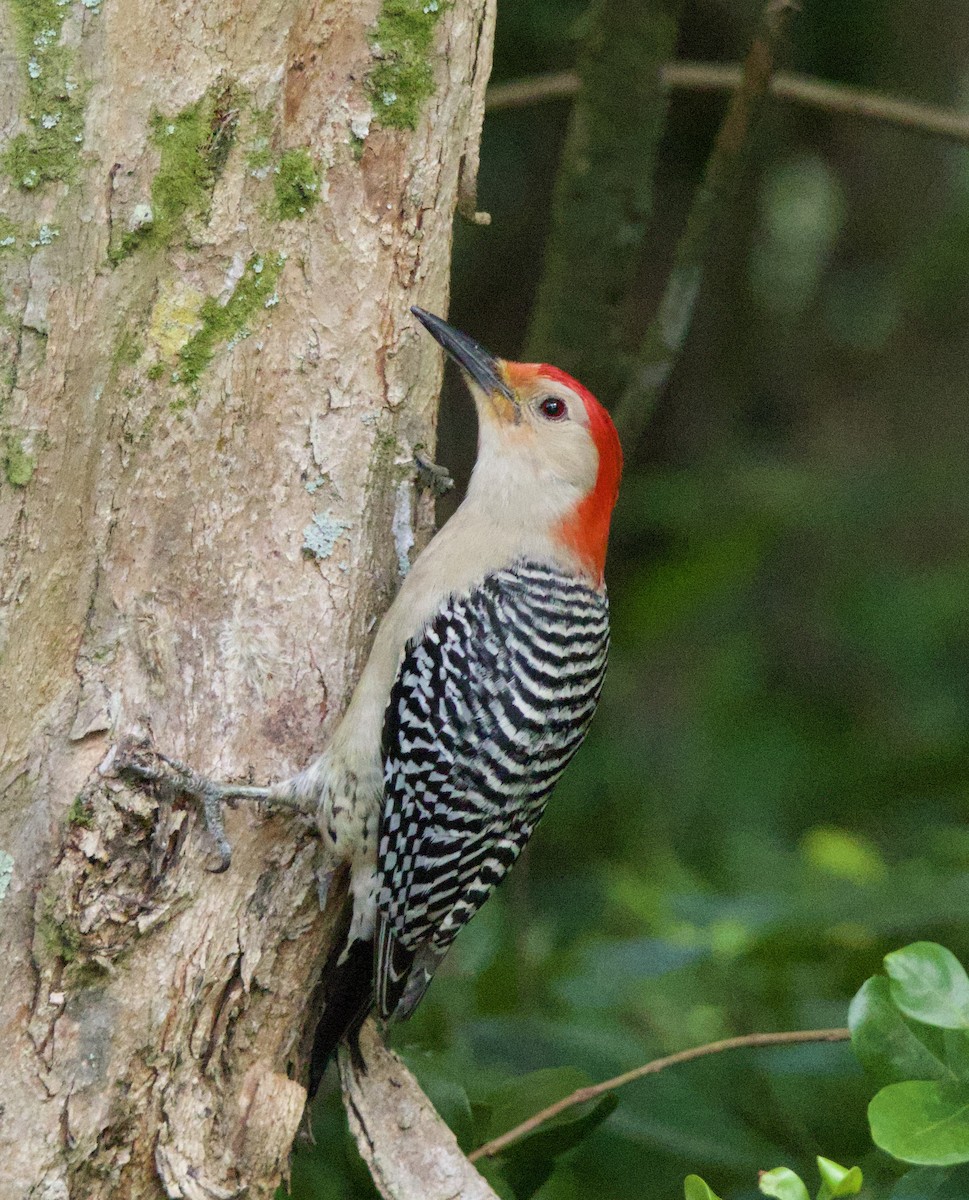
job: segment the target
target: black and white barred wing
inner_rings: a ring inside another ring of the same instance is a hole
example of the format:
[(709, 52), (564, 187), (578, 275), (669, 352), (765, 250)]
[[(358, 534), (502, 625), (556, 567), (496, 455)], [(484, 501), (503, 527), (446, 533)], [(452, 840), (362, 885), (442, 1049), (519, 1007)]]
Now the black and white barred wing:
[(514, 862), (542, 814), (550, 791), (583, 740), (595, 709), (604, 676), (608, 646), (608, 609), (605, 595), (547, 566), (525, 563), (487, 577), (471, 594), (448, 601), (429, 625), (420, 641), (408, 645), (386, 712), (383, 743), (385, 792), (379, 844), (377, 1006), (383, 1016), (406, 1016), (413, 1009), (459, 929), (470, 919)]

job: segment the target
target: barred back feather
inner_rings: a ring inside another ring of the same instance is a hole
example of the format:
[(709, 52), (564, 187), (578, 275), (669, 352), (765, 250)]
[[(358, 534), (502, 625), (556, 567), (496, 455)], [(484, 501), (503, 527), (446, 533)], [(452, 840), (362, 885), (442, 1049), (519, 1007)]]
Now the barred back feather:
[(419, 637), (407, 645), (386, 712), (383, 733), (384, 797), (378, 848), (376, 1002), (382, 1016), (406, 1017), (412, 1011), (458, 931), (472, 917), (516, 859), (542, 815), (549, 793), (584, 739), (601, 691), (608, 650), (608, 605), (604, 589), (595, 589), (551, 565), (525, 561), (487, 576), (471, 593), (446, 602)]

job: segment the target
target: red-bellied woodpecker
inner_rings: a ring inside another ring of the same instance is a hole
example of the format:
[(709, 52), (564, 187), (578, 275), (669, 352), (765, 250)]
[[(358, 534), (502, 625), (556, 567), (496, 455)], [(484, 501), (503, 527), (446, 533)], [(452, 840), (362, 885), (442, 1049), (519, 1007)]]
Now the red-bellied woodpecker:
[(413, 312), (465, 373), (479, 417), (478, 457), (464, 501), (415, 562), (378, 630), (368, 661), (341, 723), (321, 756), (296, 778), (267, 789), (212, 785), (193, 776), (228, 862), (218, 811), (219, 800), (237, 794), (286, 802), (316, 811), (331, 864), (350, 863), (352, 914), (345, 944), (327, 974), (326, 1005), (316, 1038), (312, 1087), (336, 1044), (374, 1007), (384, 1019), (411, 1014), (456, 935), (511, 867), (542, 815), (549, 794), (586, 734), (601, 690), (608, 648), (608, 608), (603, 578), (608, 532), (623, 462), (618, 437), (608, 414), (585, 388), (555, 367), (501, 361), (439, 318), (416, 307)]

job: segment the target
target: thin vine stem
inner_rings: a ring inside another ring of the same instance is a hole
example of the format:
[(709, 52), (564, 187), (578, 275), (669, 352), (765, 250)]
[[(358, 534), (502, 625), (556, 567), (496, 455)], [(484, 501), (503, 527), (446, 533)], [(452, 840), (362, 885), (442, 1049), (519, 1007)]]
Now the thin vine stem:
[(809, 1043), (848, 1041), (850, 1033), (846, 1027), (828, 1029), (754, 1033), (725, 1039), (681, 1051), (649, 1062), (605, 1081), (579, 1089), (533, 1115), (510, 1130), (477, 1148), (468, 1157), (471, 1162), (494, 1156), (568, 1109), (588, 1102), (628, 1084), (678, 1065), (735, 1049), (767, 1047)]

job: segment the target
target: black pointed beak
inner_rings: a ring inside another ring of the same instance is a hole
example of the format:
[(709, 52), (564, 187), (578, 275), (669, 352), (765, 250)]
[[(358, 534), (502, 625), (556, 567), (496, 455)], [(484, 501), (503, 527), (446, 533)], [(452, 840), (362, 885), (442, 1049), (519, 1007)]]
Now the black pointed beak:
[(467, 335), (459, 331), (438, 317), (414, 305), (411, 311), (439, 343), (448, 354), (487, 395), (499, 393), (514, 405), (516, 399), (501, 372), (499, 360)]

